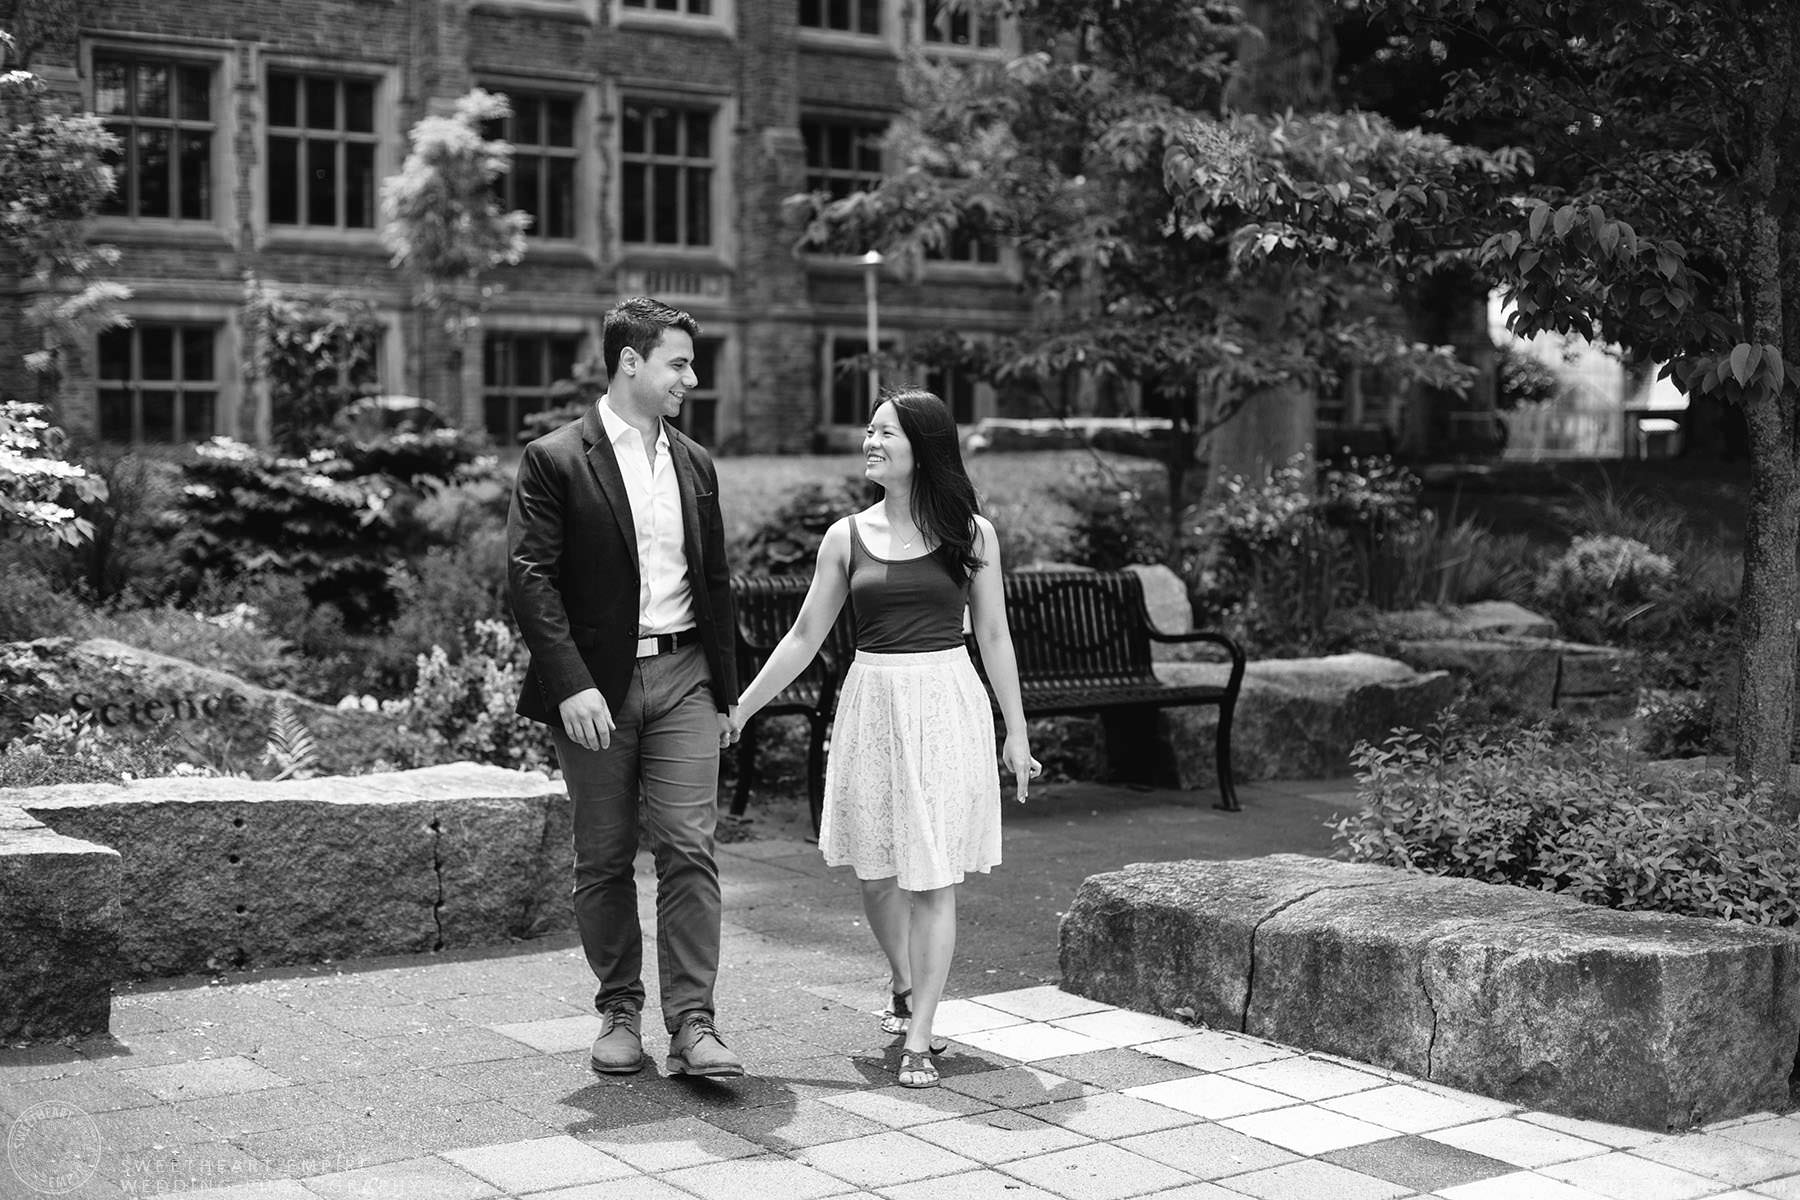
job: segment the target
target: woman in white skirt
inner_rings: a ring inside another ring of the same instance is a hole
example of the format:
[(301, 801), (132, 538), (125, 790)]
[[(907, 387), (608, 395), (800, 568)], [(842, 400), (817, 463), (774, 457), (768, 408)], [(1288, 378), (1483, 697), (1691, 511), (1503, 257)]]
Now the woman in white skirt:
[(974, 489), (962, 462), (954, 423), (944, 401), (927, 391), (908, 389), (885, 394), (870, 420), (863, 444), (866, 477), (883, 489), (880, 502), (831, 526), (823, 539), (809, 593), (795, 622), (741, 698), (735, 717), (741, 727), (812, 662), (847, 599), (850, 603), (857, 650), (837, 698), (819, 842), (827, 864), (852, 867), (860, 881), (867, 919), (890, 964), (892, 996), (880, 1027), (905, 1036), (898, 1081), (905, 1087), (930, 1087), (938, 1082), (932, 1024), (955, 949), (955, 889), (967, 872), (986, 872), (1000, 861), (1000, 797), (992, 709), (963, 641), (965, 606), (1005, 724), (1004, 764), (1015, 776), (1020, 803), (1041, 768), (1029, 752), (1014, 653), (1006, 620), (998, 543), (993, 524), (978, 513)]

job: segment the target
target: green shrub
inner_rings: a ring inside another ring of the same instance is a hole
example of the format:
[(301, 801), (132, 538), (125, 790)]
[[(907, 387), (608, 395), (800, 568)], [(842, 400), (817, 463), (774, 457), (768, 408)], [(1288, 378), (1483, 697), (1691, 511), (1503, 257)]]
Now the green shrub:
[(1705, 691), (1671, 691), (1650, 687), (1641, 693), (1636, 718), (1640, 730), (1639, 750), (1648, 757), (1655, 759), (1680, 758), (1706, 755), (1712, 749), (1713, 695)]
[(750, 574), (782, 575), (811, 574), (825, 533), (836, 520), (867, 507), (867, 483), (859, 476), (847, 475), (833, 488), (811, 481), (796, 489), (783, 504), (752, 532), (737, 563), (737, 569)]
[(240, 602), (213, 614), (166, 605), (133, 609), (100, 608), (84, 615), (75, 632), (77, 636), (107, 638), (147, 651), (186, 660), (224, 671), (262, 687), (286, 690), (301, 676), (302, 668), (289, 643), (265, 630), (259, 612), (251, 605)]
[(1167, 501), (1112, 474), (1089, 468), (1072, 484), (1060, 489), (1060, 497), (1075, 513), (1067, 534), (1069, 557), (1077, 564), (1099, 570), (1117, 570), (1131, 564), (1162, 564), (1171, 560)]
[(0, 642), (27, 641), (48, 637), (73, 636), (88, 613), (86, 607), (72, 590), (41, 568), (28, 548), (13, 545), (1, 547), (0, 560)]
[(210, 774), (208, 770), (191, 765), (166, 739), (154, 737), (123, 737), (102, 730), (98, 725), (70, 714), (35, 716), (27, 732), (0, 747), (0, 789), (86, 783), (110, 783), (175, 774)]
[(1564, 894), (1587, 903), (1626, 910), (1648, 910), (1780, 926), (1800, 923), (1800, 828), (1761, 792), (1745, 792), (1724, 772), (1648, 771), (1621, 742), (1591, 733), (1563, 742), (1541, 727), (1506, 733), (1470, 732), (1452, 721), (1425, 734), (1401, 730), (1381, 746), (1360, 745), (1355, 754), (1360, 810), (1333, 826), (1340, 857)]

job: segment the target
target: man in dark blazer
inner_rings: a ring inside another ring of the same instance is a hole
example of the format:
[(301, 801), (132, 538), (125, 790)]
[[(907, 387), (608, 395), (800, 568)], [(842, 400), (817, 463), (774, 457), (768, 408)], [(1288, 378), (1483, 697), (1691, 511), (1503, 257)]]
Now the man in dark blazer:
[(742, 1075), (744, 1066), (714, 1026), (714, 985), (720, 956), (721, 893), (714, 851), (718, 754), (737, 736), (730, 717), (738, 696), (732, 607), (715, 468), (705, 450), (668, 423), (697, 382), (693, 364), (698, 325), (689, 314), (645, 297), (633, 297), (607, 312), (602, 332), (608, 392), (578, 420), (529, 443), (518, 470), (509, 515), (509, 593), (532, 662), (517, 711), (550, 727), (573, 805), (575, 865), (574, 908), (586, 956), (599, 982), (595, 1003), (603, 1022), (590, 1059), (596, 1071), (628, 1073), (641, 1068), (642, 946), (634, 881), (640, 803), (655, 846), (659, 984), (664, 1023), (672, 1038), (666, 1068), (671, 1074)]

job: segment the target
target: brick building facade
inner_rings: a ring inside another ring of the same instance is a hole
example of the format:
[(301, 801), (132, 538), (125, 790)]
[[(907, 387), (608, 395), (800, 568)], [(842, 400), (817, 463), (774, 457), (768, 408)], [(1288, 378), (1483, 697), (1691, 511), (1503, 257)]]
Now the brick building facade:
[[(499, 288), (462, 360), (460, 422), (507, 443), (574, 359), (597, 347), (601, 315), (619, 296), (645, 292), (692, 310), (702, 325), (702, 382), (683, 420), (704, 442), (727, 451), (797, 451), (835, 441), (864, 420), (864, 387), (831, 364), (866, 347), (863, 267), (856, 260), (794, 251), (799, 228), (781, 212), (783, 198), (818, 185), (841, 192), (880, 169), (879, 134), (900, 107), (899, 60), (914, 47), (951, 56), (1004, 53), (1013, 32), (922, 0), (96, 0), (75, 44), (41, 47), (31, 66), (77, 107), (101, 114), (125, 143), (120, 190), (95, 236), (119, 247), (133, 328), (104, 335), (66, 379), (58, 418), (73, 431), (115, 442), (195, 441), (217, 432), (254, 438), (260, 417), (247, 355), (243, 282), (248, 275), (292, 295), (342, 295), (372, 304), (383, 326), (375, 385), (440, 401), (452, 395), (442, 332), (413, 306), (378, 237), (380, 180), (401, 167), (411, 123), (476, 86), (508, 94), (515, 112), (503, 133), (517, 150), (506, 199), (535, 217), (524, 262), (494, 274)], [(1000, 333), (1016, 324), (1027, 306), (1003, 251), (966, 245), (911, 283), (890, 272), (879, 279), (883, 344), (946, 328)], [(985, 386), (938, 378), (966, 420), (994, 412), (995, 398)], [(0, 287), (0, 341), (24, 349), (17, 312), (26, 297)], [(0, 356), (0, 393), (29, 394), (16, 352)]]

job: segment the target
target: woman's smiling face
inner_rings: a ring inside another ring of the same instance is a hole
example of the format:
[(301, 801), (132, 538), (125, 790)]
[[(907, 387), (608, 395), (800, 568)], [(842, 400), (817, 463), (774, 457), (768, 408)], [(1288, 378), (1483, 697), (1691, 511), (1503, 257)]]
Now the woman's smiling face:
[(865, 476), (871, 480), (884, 485), (909, 481), (915, 466), (911, 444), (901, 426), (895, 405), (884, 401), (875, 411), (866, 430), (862, 446), (865, 457)]

